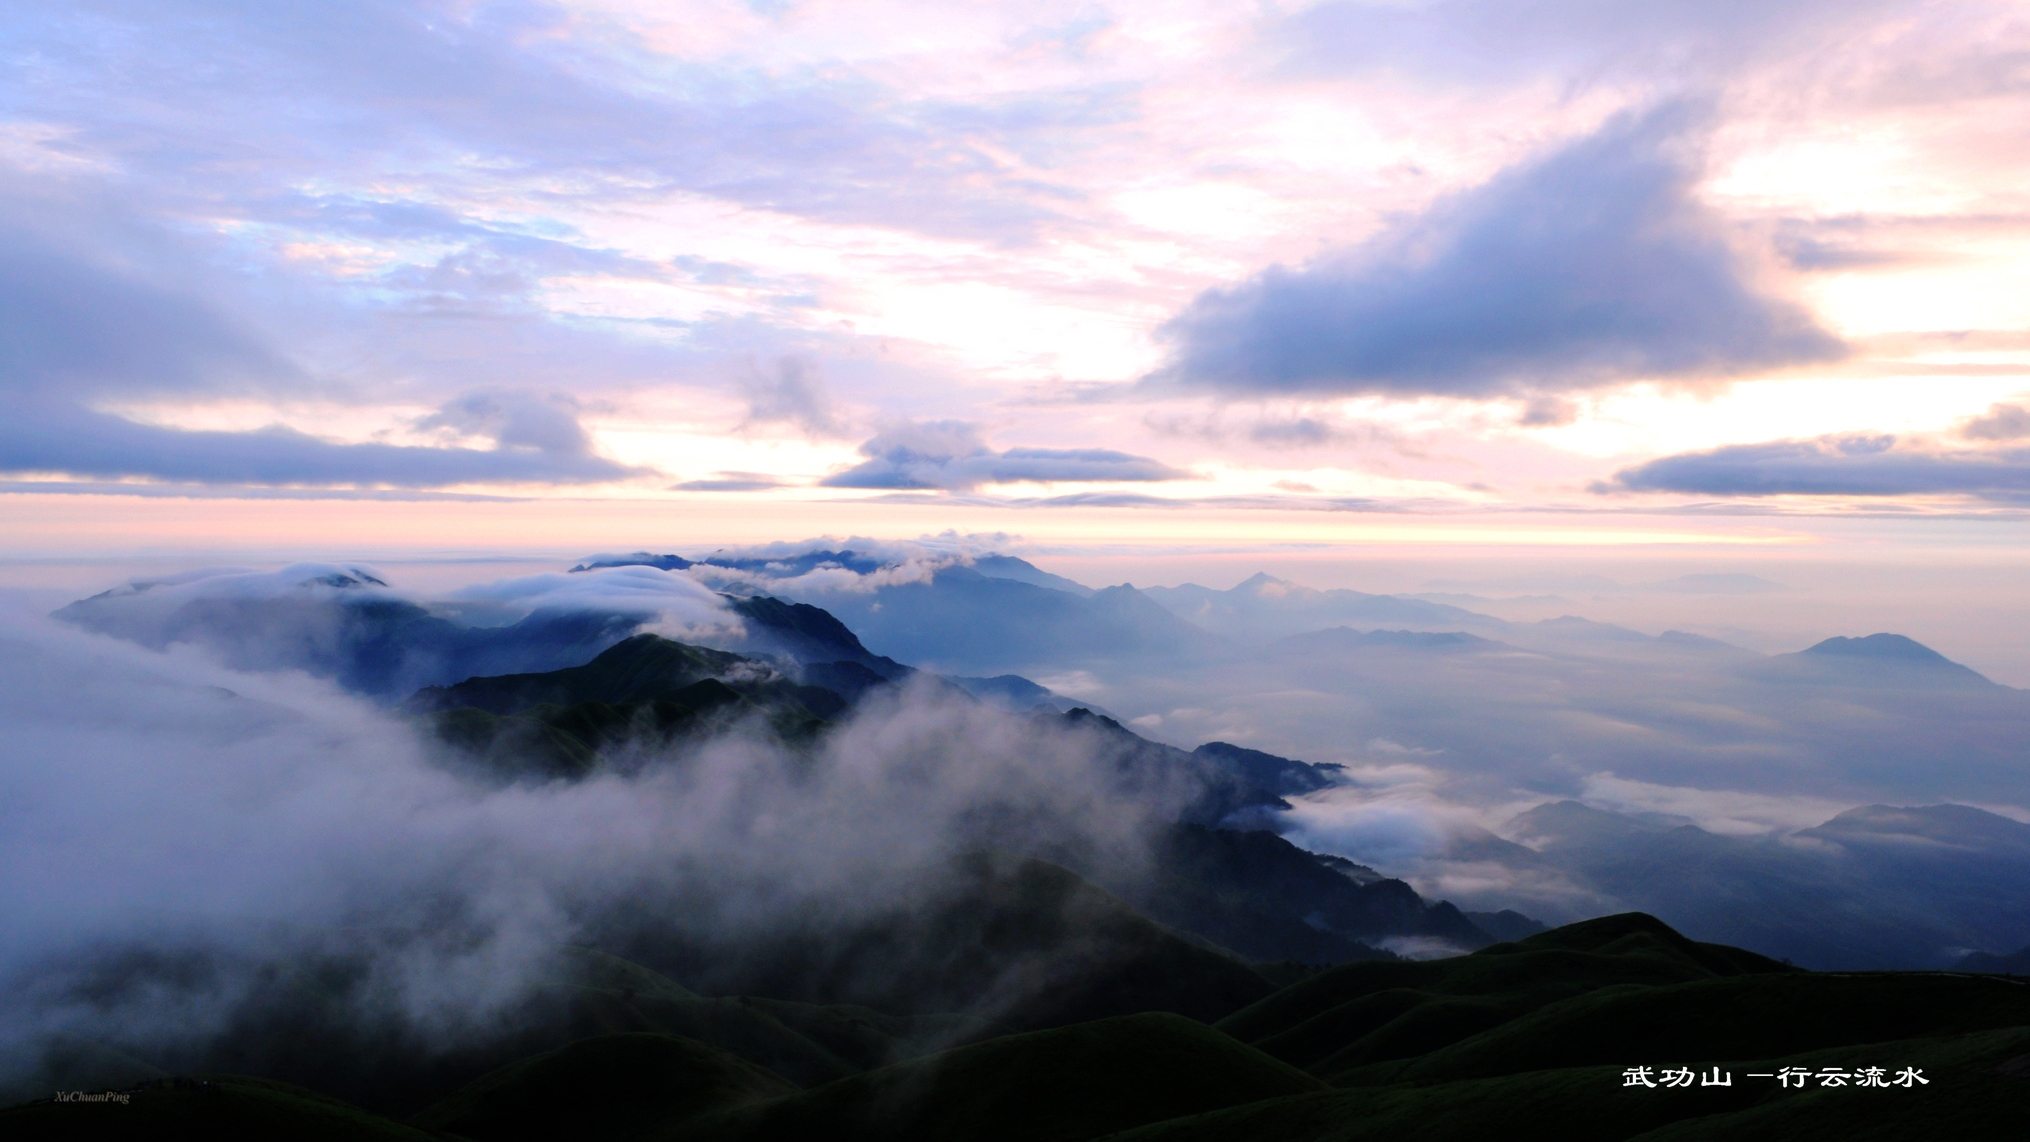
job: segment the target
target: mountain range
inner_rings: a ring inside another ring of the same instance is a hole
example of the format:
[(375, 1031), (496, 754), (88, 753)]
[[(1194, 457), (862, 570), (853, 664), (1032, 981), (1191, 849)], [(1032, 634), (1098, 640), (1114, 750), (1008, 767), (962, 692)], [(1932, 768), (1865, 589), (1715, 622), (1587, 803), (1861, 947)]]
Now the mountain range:
[[(644, 555), (587, 561), (570, 581), (716, 568), (718, 591), (680, 584), (699, 624), (674, 624), (657, 610), (535, 603), (489, 627), (400, 596), (369, 571), (337, 566), (217, 589), (168, 580), (78, 601), (60, 618), (151, 646), (199, 642), (242, 670), (300, 669), (377, 700), (420, 733), (465, 790), (637, 789), (716, 743), (756, 743), (784, 762), (782, 795), (861, 723), (908, 709), (965, 711), (970, 727), (1075, 753), (1094, 805), (1140, 806), (1128, 843), (1038, 826), (1039, 808), (982, 802), (965, 819), (969, 841), (901, 896), (817, 902), (763, 924), (704, 924), (685, 892), (628, 891), (571, 916), (571, 940), (476, 1020), (451, 1028), (388, 1007), (372, 939), (336, 941), (247, 969), (224, 952), (105, 943), (66, 963), (83, 1007), (112, 996), (207, 997), (221, 1009), (180, 1037), (120, 1023), (46, 1035), (12, 1082), (0, 1126), (10, 1138), (175, 1136), (510, 1140), (564, 1137), (744, 1142), (772, 1139), (1481, 1139), (1539, 1127), (1586, 1139), (2014, 1137), (2030, 1065), (2030, 990), (2012, 979), (2030, 944), (2030, 826), (1968, 805), (1862, 805), (1809, 828), (1733, 836), (1675, 817), (1550, 798), (1489, 830), (1456, 829), (1425, 867), (1468, 911), (1347, 856), (1307, 850), (1308, 823), (1373, 774), (1217, 738), (1186, 749), (1136, 731), (1190, 724), (1184, 711), (1127, 723), (1015, 668), (1077, 667), (1143, 709), (1135, 677), (1236, 673), (1264, 718), (1325, 704), (1404, 758), (1464, 759), (1481, 742), (1545, 754), (1533, 727), (1613, 718), (1608, 744), (1692, 769), (1654, 727), (1691, 724), (1760, 767), (1784, 763), (1766, 744), (1855, 722), (1815, 748), (1874, 739), (1844, 762), (1854, 774), (1898, 747), (1892, 719), (1940, 715), (2014, 727), (2023, 696), (1896, 634), (1830, 639), (1792, 655), (1763, 656), (1692, 635), (1650, 635), (1575, 618), (1514, 625), (1428, 601), (1302, 589), (1259, 575), (1231, 591), (1081, 587), (1006, 556), (935, 567), (910, 580), (796, 598), (764, 587), (890, 566), (847, 550), (773, 557)], [(93, 1103), (48, 1099), (50, 1090), (118, 1093)], [(1549, 930), (1522, 911), (1575, 921)], [(467, 939), (455, 926), (417, 939)]]

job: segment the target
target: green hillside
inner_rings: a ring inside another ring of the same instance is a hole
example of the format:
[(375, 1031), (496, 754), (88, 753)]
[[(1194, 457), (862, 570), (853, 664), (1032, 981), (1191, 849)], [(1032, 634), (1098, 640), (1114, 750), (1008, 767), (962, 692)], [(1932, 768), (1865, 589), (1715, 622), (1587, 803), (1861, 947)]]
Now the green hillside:
[[(575, 1137), (670, 1142), (773, 1142), (777, 1139), (1185, 1142), (1463, 1142), (1548, 1132), (1566, 1142), (2019, 1138), (2030, 1095), (2030, 982), (1974, 973), (1809, 973), (1730, 947), (1693, 942), (1641, 913), (1602, 918), (1444, 960), (1355, 962), (1309, 975), (1277, 990), (1243, 965), (1180, 939), (1060, 867), (983, 857), (956, 913), (945, 911), (941, 954), (958, 976), (905, 967), (892, 974), (897, 1005), (816, 1004), (789, 995), (704, 997), (644, 965), (593, 950), (571, 949), (508, 1032), (445, 1054), (287, 1016), (220, 1049), (214, 1070), (255, 1070), (266, 1077), (157, 1080), (132, 1087), (128, 1104), (43, 1102), (0, 1111), (0, 1137), (30, 1139), (182, 1136), (383, 1140), (461, 1137), (476, 1142)], [(93, 1064), (129, 1083), (151, 1065), (143, 1048), (66, 1043), (63, 1066), (83, 1090)], [(1011, 989), (976, 993), (970, 1010), (935, 1007), (959, 976)], [(1921, 1071), (1925, 1083), (1863, 1085), (1862, 1067)], [(1629, 1085), (1629, 1067), (1685, 1074), (1682, 1085)], [(1802, 1089), (1768, 1077), (1793, 1066), (1812, 1072)], [(980, 956), (1044, 950), (1042, 959), (1002, 958), (983, 976)], [(1726, 1086), (1688, 1081), (1691, 1075), (1727, 1074)]]
[(637, 939), (624, 954), (679, 977), (707, 976), (717, 990), (828, 1005), (853, 1005), (917, 1017), (968, 1011), (1019, 1032), (1145, 1011), (1167, 1011), (1210, 1022), (1271, 994), (1275, 986), (1236, 959), (1156, 923), (1120, 899), (1060, 865), (999, 853), (977, 852), (953, 861), (922, 898), (847, 925), (827, 922), (726, 948), (690, 948), (652, 938)]
[(487, 1075), (411, 1119), (416, 1126), (487, 1142), (534, 1142), (573, 1137), (615, 1139), (644, 1137), (698, 1115), (795, 1093), (797, 1088), (781, 1077), (732, 1054), (689, 1038), (636, 1033), (586, 1039), (509, 1065)]
[(439, 737), (503, 777), (579, 778), (589, 774), (604, 753), (632, 742), (654, 747), (754, 719), (785, 741), (805, 741), (850, 704), (835, 690), (795, 683), (764, 662), (726, 652), (693, 646), (644, 633), (618, 643), (583, 665), (547, 672), (470, 678), (454, 685), (425, 688), (405, 702), (406, 710), (431, 717)]
[[(1860, 1044), (1771, 1058), (1719, 1062), (1732, 1086), (1672, 1089), (1625, 1086), (1621, 1066), (1541, 1070), (1499, 1078), (1428, 1085), (1358, 1088), (1273, 1100), (1152, 1124), (1108, 1136), (1108, 1142), (1471, 1142), (1539, 1133), (1566, 1142), (1810, 1142), (1857, 1139), (1892, 1142), (1937, 1138), (1981, 1142), (2020, 1139), (2023, 1134), (2022, 1109), (2030, 1092), (2030, 1027), (1966, 1035)], [(1847, 1069), (1873, 1065), (1921, 1070), (1928, 1085), (1863, 1089), (1852, 1086), (1798, 1090), (1748, 1072), (1774, 1073), (1786, 1066)]]
[(1075, 1142), (1137, 1124), (1320, 1089), (1316, 1080), (1195, 1021), (1171, 1014), (1150, 1013), (1007, 1037), (876, 1070), (790, 1098), (696, 1122), (669, 1137), (700, 1142), (759, 1142), (811, 1138), (929, 1142), (960, 1138), (991, 1142)]

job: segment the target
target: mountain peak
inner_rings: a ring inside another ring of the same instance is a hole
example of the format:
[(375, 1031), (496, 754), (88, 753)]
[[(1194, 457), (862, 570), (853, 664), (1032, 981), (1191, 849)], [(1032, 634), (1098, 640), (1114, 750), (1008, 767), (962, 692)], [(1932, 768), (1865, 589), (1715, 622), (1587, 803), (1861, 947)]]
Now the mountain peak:
[(1291, 582), (1270, 575), (1265, 572), (1259, 572), (1232, 588), (1235, 592), (1260, 593), (1266, 591), (1280, 592), (1296, 585)]
[(1838, 637), (1829, 638), (1806, 649), (1802, 653), (1806, 654), (1893, 661), (1952, 664), (1946, 657), (1906, 636), (1890, 633), (1878, 633), (1858, 638)]

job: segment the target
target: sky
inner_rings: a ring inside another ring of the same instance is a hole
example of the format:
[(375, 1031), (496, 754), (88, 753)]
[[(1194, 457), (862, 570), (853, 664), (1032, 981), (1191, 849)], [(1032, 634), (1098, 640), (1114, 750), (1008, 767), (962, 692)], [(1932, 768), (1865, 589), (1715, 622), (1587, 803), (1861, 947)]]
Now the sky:
[(357, 3), (340, 7), (21, 0), (0, 21), (0, 555), (17, 562), (126, 554), (570, 551), (859, 535), (1003, 534), (1065, 559), (1308, 552), (1652, 553), (1755, 567), (1780, 559), (1993, 570), (2022, 551), (2030, 474), (2030, 17), (2012, 3), (1606, 3), (1596, 0), (1274, 3)]

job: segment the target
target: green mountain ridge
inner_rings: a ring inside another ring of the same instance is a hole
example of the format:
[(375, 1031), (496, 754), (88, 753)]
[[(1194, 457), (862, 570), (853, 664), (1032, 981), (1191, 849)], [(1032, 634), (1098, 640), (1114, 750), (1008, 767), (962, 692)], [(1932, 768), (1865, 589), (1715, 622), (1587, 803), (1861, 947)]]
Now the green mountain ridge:
[[(932, 1139), (1148, 1142), (1350, 1142), (1503, 1138), (1528, 1129), (1591, 1142), (1721, 1139), (1996, 1139), (2020, 1137), (2020, 1109), (2030, 1091), (2030, 985), (2004, 978), (1945, 973), (1810, 973), (1731, 947), (1691, 941), (1645, 914), (1627, 914), (1580, 923), (1443, 961), (1351, 963), (1259, 997), (1211, 1025), (1173, 1012), (1126, 1013), (1016, 1033), (975, 1024), (973, 1041), (903, 1058), (841, 1060), (842, 1073), (793, 1081), (761, 1060), (758, 1041), (616, 1025), (659, 1004), (730, 1004), (790, 1025), (877, 1037), (909, 1025), (907, 1016), (761, 1000), (699, 997), (643, 967), (589, 951), (571, 956), (572, 985), (603, 997), (609, 1018), (573, 1038), (441, 1085), (427, 1107), (378, 1113), (272, 1079), (202, 1074), (129, 1087), (126, 1104), (42, 1101), (0, 1111), (0, 1132), (13, 1139), (136, 1138), (194, 1132), (210, 1138), (439, 1139), (503, 1142), (562, 1137), (675, 1142), (752, 1142), (819, 1137), (859, 1142), (927, 1142)], [(1672, 1067), (1701, 1076), (1683, 1087), (1630, 1085), (1633, 1067), (1651, 1081)], [(1813, 1075), (1801, 1089), (1773, 1077), (1787, 1066)], [(1884, 1068), (1874, 1088), (1861, 1082), (1862, 1067)], [(1893, 1080), (1910, 1067), (1925, 1081)]]

